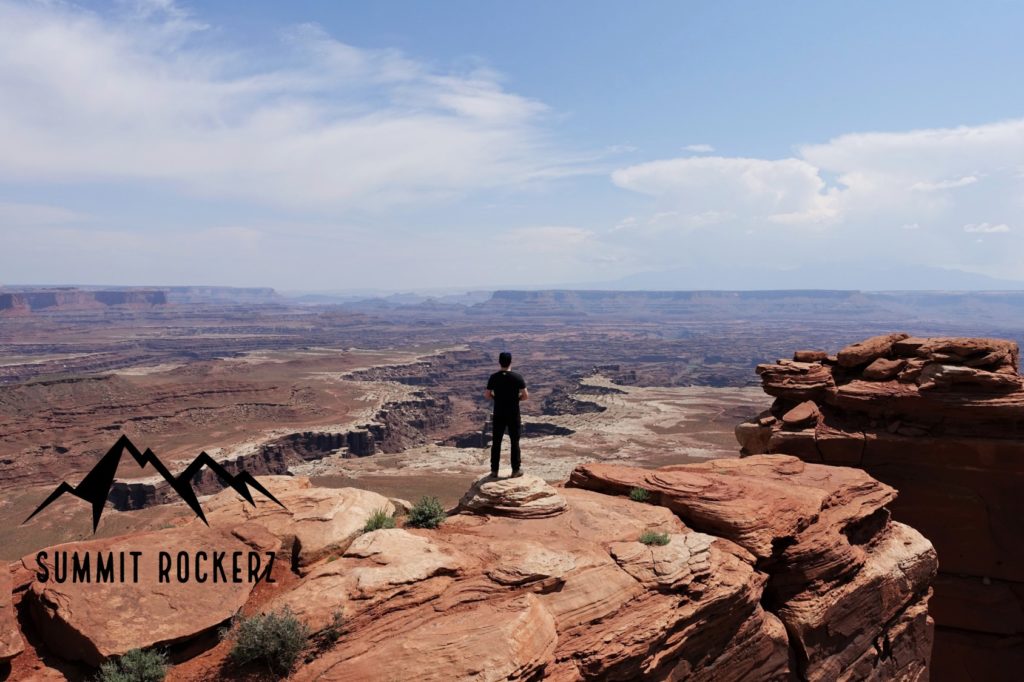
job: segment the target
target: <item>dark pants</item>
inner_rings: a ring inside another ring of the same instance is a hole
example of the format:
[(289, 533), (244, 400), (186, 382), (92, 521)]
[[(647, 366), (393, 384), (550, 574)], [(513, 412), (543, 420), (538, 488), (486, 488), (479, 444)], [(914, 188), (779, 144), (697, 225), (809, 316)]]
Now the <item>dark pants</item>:
[(491, 470), (497, 472), (499, 468), (501, 444), (504, 433), (507, 428), (511, 447), (511, 464), (513, 471), (518, 471), (521, 465), (519, 441), (520, 437), (521, 421), (519, 415), (511, 416), (493, 415), (493, 423), (491, 453)]

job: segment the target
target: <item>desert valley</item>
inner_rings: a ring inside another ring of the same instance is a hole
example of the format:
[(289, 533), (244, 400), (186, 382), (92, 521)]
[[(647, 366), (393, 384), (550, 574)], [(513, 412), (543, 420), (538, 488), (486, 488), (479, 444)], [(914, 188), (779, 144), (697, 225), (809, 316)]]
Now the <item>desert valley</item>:
[[(0, 604), (1, 656), (11, 679), (86, 679), (99, 663), (133, 649), (161, 647), (173, 663), (168, 679), (245, 679), (253, 671), (232, 666), (215, 631), (233, 616), (290, 605), (316, 634), (326, 631), (334, 611), (344, 616), (344, 633), (297, 665), (294, 679), (387, 679), (381, 661), (422, 668), (424, 679), (965, 679), (1010, 679), (1024, 657), (1022, 588), (1019, 432), (1024, 406), (1016, 343), (1024, 337), (1024, 296), (1017, 294), (868, 294), (856, 292), (668, 292), (502, 291), (465, 297), (421, 297), (305, 302), (264, 290), (182, 287), (163, 290), (48, 289), (0, 292), (0, 548), (10, 566), (10, 603)], [(166, 592), (142, 580), (136, 587), (41, 583), (35, 553), (57, 547), (110, 552), (138, 547), (204, 547), (203, 543), (277, 552), (274, 584), (178, 585)], [(95, 534), (87, 502), (67, 494), (25, 522), (60, 482), (76, 486), (122, 435), (179, 474), (205, 451), (232, 477), (250, 473), (276, 498), (247, 505), (210, 466), (187, 477), (210, 521), (202, 526), (166, 477), (122, 455)], [(524, 478), (486, 481), (489, 408), (482, 389), (499, 351), (508, 349), (531, 390), (523, 409)], [(450, 516), (437, 531), (403, 527), (360, 534), (368, 516), (381, 508), (400, 515), (423, 497), (437, 497)], [(633, 537), (652, 528), (673, 538), (665, 547), (646, 547)], [(634, 489), (648, 491), (643, 503), (629, 500)]]

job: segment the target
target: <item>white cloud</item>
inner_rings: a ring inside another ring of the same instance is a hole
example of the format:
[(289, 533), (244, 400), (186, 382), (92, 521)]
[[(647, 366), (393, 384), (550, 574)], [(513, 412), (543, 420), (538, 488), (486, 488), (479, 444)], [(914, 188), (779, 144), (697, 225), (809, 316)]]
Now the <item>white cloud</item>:
[(594, 234), (591, 230), (569, 226), (530, 226), (509, 230), (497, 238), (506, 247), (512, 246), (519, 249), (539, 251), (561, 252), (566, 249), (578, 248), (593, 240)]
[(143, 181), (160, 183), (198, 195), (246, 199), (293, 207), (330, 209), (367, 208), (447, 198), (480, 189), (517, 185), (569, 171), (551, 154), (540, 125), (544, 104), (505, 90), (493, 72), (446, 73), (394, 51), (357, 48), (335, 40), (314, 25), (290, 29), (278, 51), (254, 53), (230, 50), (206, 40), (207, 28), (168, 0), (135, 2), (134, 11), (111, 17), (62, 5), (0, 1), (0, 180), (47, 182)]
[(815, 166), (799, 159), (767, 160), (747, 158), (707, 157), (688, 157), (640, 164), (615, 171), (612, 175), (613, 182), (620, 187), (657, 197), (690, 218), (741, 214), (742, 219), (790, 224), (827, 222), (835, 215), (834, 193), (827, 189)]
[[(1024, 279), (1024, 264), (1009, 243), (968, 250), (965, 233), (1006, 233), (1019, 250), (1024, 244), (1008, 224), (1008, 218), (1024, 211), (1024, 118), (981, 125), (901, 132), (845, 134), (823, 143), (798, 147), (794, 156), (780, 159), (721, 157), (685, 157), (653, 161), (617, 170), (610, 175), (615, 185), (653, 197), (649, 217), (672, 209), (681, 215), (672, 227), (680, 235), (678, 245), (690, 254), (699, 247), (705, 253), (729, 253), (733, 263), (743, 248), (751, 254), (766, 253), (798, 264), (821, 258), (860, 259), (864, 261), (963, 269), (1003, 277)], [(668, 251), (664, 229), (657, 244), (630, 244), (630, 248)], [(725, 219), (698, 225), (692, 217), (717, 214)], [(928, 225), (928, 240), (920, 239), (920, 226)], [(633, 212), (638, 224), (643, 224), (643, 213)], [(702, 237), (694, 239), (693, 229), (702, 229)]]
[(702, 154), (705, 153), (711, 153), (715, 151), (715, 149), (712, 145), (706, 144), (693, 144), (683, 147), (684, 152), (685, 151)]
[(978, 182), (978, 178), (972, 175), (952, 180), (945, 180), (934, 182), (929, 182), (923, 181), (914, 183), (910, 188), (916, 191), (931, 192), (968, 186)]
[(965, 224), (963, 227), (964, 232), (971, 233), (1003, 233), (1010, 232), (1010, 227), (1006, 224), (995, 224), (995, 225), (985, 222), (981, 223), (975, 224)]

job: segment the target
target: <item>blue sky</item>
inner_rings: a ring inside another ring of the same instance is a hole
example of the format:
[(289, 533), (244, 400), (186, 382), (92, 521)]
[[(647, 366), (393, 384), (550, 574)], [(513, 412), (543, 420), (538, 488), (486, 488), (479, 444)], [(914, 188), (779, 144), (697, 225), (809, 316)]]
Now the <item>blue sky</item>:
[[(739, 2), (380, 2), (205, 3), (150, 0), (109, 4), (0, 2), (0, 234), (0, 283), (210, 284), (269, 285), (288, 290), (476, 288), (627, 282), (694, 288), (874, 286), (883, 280), (930, 288), (944, 285), (944, 269), (1006, 280), (1024, 280), (1024, 90), (1018, 83), (1024, 60), (1024, 5), (1015, 2), (791, 3)], [(947, 286), (983, 282), (950, 275)]]

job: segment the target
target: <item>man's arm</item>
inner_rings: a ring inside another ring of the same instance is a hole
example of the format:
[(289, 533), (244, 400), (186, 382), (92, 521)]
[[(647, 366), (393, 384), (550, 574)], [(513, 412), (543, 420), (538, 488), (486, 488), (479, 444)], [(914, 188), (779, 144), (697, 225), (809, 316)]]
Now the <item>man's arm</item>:
[(493, 391), (490, 389), (485, 389), (484, 393), (485, 399), (493, 401), (494, 397)]
[(524, 387), (519, 392), (519, 401), (524, 401), (528, 400), (529, 396), (528, 390)]

